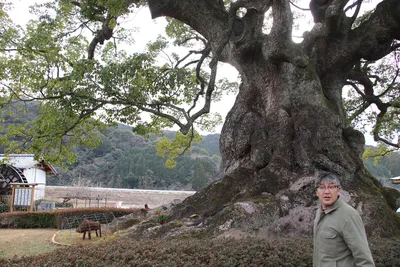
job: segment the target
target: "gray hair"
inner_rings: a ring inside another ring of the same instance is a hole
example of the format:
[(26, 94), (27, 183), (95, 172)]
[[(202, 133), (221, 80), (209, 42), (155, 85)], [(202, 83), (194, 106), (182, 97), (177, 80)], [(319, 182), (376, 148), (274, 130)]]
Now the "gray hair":
[(315, 187), (318, 187), (321, 183), (326, 182), (327, 182), (331, 184), (335, 184), (336, 186), (340, 188), (341, 186), (340, 181), (338, 176), (332, 173), (324, 171), (322, 173), (322, 171), (316, 173), (315, 183)]

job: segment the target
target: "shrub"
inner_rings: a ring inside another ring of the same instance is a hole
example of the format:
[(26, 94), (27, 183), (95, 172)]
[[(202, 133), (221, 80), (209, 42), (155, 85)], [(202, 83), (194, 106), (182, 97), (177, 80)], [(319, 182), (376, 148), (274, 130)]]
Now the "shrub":
[[(265, 239), (249, 238), (237, 240), (233, 239), (159, 239), (143, 240), (126, 237), (125, 238), (96, 245), (77, 246), (60, 249), (53, 252), (31, 257), (4, 259), (0, 259), (0, 266), (117, 266), (222, 266), (312, 266), (312, 238), (273, 238)], [(400, 247), (399, 239), (376, 239), (370, 242), (371, 250), (377, 267), (384, 266), (398, 266), (398, 251)]]
[(157, 215), (157, 222), (161, 224), (164, 224), (166, 221), (168, 217), (168, 214), (161, 213)]
[(0, 218), (0, 227), (5, 228), (24, 228), (22, 229), (29, 228), (56, 228), (55, 212), (12, 212), (10, 213), (4, 213)]
[(2, 213), (9, 212), (10, 210), (9, 205), (5, 203), (0, 203), (0, 213)]
[(0, 263), (6, 266), (22, 266), (26, 265), (41, 266), (223, 266), (312, 266), (311, 247), (311, 239), (273, 240), (250, 239), (240, 240), (223, 239), (211, 240), (188, 240), (166, 239), (139, 240), (130, 238), (126, 238), (112, 242), (104, 243), (99, 246), (91, 245), (79, 247), (71, 247), (35, 257), (18, 259), (9, 259)]

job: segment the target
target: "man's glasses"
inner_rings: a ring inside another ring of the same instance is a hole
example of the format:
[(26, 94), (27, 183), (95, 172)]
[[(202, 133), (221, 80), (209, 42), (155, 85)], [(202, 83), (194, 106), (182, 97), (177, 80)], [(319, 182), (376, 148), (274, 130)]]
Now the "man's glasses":
[(339, 187), (336, 185), (328, 185), (327, 187), (320, 185), (318, 188), (317, 186), (317, 190), (323, 192), (326, 190), (331, 191), (332, 191), (337, 188)]

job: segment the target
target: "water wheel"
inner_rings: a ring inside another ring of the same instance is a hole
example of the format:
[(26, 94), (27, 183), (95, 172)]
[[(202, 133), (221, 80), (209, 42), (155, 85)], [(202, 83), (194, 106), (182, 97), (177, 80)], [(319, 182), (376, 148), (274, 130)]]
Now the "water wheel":
[(23, 173), (21, 169), (5, 164), (1, 164), (0, 167), (0, 195), (10, 195), (12, 191), (11, 184), (12, 183), (27, 183), (27, 180)]

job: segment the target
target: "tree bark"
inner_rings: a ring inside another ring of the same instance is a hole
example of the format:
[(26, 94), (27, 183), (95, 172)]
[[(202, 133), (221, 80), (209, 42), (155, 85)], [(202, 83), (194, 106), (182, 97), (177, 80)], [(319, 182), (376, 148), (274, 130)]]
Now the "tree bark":
[[(315, 8), (313, 13), (317, 23), (311, 32), (306, 33), (302, 44), (294, 44), (291, 40), (292, 17), (288, 1), (254, 1), (254, 6), (249, 6), (251, 1), (237, 1), (236, 8), (241, 4), (249, 11), (241, 20), (243, 31), (225, 45), (220, 58), (236, 67), (242, 78), (240, 89), (232, 110), (228, 114), (221, 133), (220, 146), (225, 174), (224, 178), (192, 196), (174, 209), (174, 216), (184, 217), (195, 213), (201, 215), (201, 223), (212, 227), (215, 235), (228, 228), (238, 228), (255, 233), (295, 235), (312, 235), (312, 223), (317, 205), (317, 198), (315, 194), (314, 173), (323, 170), (335, 173), (341, 177), (343, 189), (340, 195), (362, 214), (368, 235), (389, 236), (400, 233), (400, 222), (380, 193), (383, 186), (365, 170), (361, 157), (364, 147), (364, 136), (356, 130), (345, 127), (345, 115), (342, 103), (342, 89), (350, 71), (358, 60), (367, 55), (372, 58), (388, 54), (391, 41), (397, 37), (400, 31), (399, 14), (392, 11), (400, 8), (399, 1), (387, 0), (380, 4), (369, 20), (356, 29), (352, 29), (353, 18), (346, 17), (342, 11), (347, 1), (324, 1), (332, 5)], [(153, 17), (165, 15), (177, 18), (191, 26), (205, 37), (211, 44), (213, 53), (217, 52), (216, 48), (223, 42), (219, 33), (228, 27), (229, 16), (212, 3), (216, 1), (161, 1), (153, 0), (149, 2)], [(273, 10), (273, 23), (271, 31), (268, 35), (262, 33), (259, 19), (270, 6)], [(207, 9), (212, 10), (209, 16), (203, 13)], [(175, 3), (167, 8), (169, 2)]]

